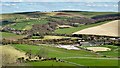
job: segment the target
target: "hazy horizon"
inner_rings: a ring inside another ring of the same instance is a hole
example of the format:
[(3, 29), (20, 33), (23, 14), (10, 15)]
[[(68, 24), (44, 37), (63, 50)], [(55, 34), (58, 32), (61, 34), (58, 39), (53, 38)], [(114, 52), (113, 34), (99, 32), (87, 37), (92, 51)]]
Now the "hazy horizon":
[(57, 11), (64, 10), (79, 11), (85, 11), (100, 12), (118, 12), (118, 3), (116, 2), (93, 2), (89, 3), (85, 2), (2, 2), (0, 5), (2, 8), (2, 12), (1, 10), (0, 14), (8, 13), (12, 13), (25, 12), (32, 12), (36, 11), (45, 12)]

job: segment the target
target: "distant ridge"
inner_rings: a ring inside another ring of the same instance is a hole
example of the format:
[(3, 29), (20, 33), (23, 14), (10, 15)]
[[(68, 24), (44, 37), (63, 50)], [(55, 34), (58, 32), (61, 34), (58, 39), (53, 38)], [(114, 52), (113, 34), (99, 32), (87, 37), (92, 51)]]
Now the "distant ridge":
[(90, 11), (83, 11), (71, 10), (59, 10), (57, 11), (52, 11), (55, 12), (92, 12)]
[[(38, 12), (38, 13), (42, 12), (40, 13), (45, 12), (49, 12), (47, 11), (32, 11), (28, 12), (20, 12), (8, 13), (2, 13), (5, 14), (25, 14), (34, 13)], [(90, 11), (81, 11), (69, 10), (59, 10), (57, 11), (48, 11), (51, 12), (92, 12)]]

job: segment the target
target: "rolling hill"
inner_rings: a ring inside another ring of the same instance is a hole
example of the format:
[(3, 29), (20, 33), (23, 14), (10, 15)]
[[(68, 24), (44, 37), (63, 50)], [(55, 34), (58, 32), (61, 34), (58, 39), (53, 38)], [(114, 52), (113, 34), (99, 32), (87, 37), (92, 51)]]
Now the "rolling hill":
[(119, 34), (120, 27), (117, 25), (120, 24), (119, 20), (114, 21), (110, 22), (109, 22), (105, 24), (94, 27), (89, 28), (78, 31), (72, 34), (81, 34), (90, 35), (94, 35), (107, 36), (120, 37), (120, 32)]

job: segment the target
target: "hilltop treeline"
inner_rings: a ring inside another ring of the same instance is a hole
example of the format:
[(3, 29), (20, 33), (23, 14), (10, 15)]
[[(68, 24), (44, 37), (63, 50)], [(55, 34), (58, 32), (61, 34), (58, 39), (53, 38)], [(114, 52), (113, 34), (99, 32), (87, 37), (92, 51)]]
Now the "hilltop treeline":
[(102, 15), (98, 15), (91, 18), (95, 20), (95, 22), (100, 22), (110, 20), (119, 20), (120, 18), (120, 14), (118, 13), (116, 14), (110, 14)]
[(95, 23), (94, 20), (95, 19), (92, 19), (84, 17), (80, 17), (76, 18), (71, 18), (67, 20), (70, 24), (73, 23), (86, 24), (90, 24)]

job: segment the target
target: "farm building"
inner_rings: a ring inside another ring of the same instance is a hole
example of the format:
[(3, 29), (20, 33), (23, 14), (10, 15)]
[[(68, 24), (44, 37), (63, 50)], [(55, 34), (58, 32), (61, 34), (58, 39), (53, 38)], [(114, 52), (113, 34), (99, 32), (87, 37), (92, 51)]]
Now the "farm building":
[(73, 26), (65, 25), (60, 25), (57, 27), (62, 29), (65, 28), (69, 28)]

